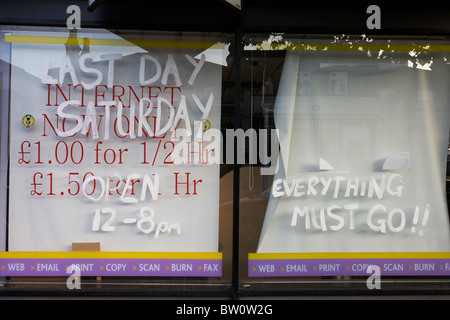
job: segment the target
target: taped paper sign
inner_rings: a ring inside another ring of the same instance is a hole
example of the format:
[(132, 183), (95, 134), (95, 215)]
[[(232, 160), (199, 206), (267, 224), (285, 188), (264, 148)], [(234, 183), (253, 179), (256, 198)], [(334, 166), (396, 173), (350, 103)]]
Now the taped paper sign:
[[(220, 129), (222, 65), (208, 62), (204, 47), (194, 49), (121, 46), (93, 46), (81, 49), (78, 45), (18, 43), (12, 43), (10, 135), (9, 251), (69, 251), (73, 242), (100, 242), (103, 251), (204, 252), (218, 252), (219, 164), (213, 163), (199, 123), (207, 121), (210, 127)], [(186, 139), (188, 163), (174, 164), (175, 141)], [(35, 120), (34, 126), (26, 128), (20, 120), (26, 115), (32, 115)], [(220, 45), (214, 54), (222, 61)], [(38, 73), (32, 72), (37, 64), (43, 69)]]
[(370, 57), (363, 51), (291, 51), (287, 54), (275, 105), (274, 116), (279, 135), (281, 154), (278, 171), (275, 176), (258, 247), (257, 253), (306, 252), (419, 252), (426, 251), (447, 252), (450, 248), (448, 212), (445, 194), (445, 165), (450, 122), (448, 102), (450, 98), (448, 65), (444, 63), (443, 54), (433, 53), (433, 71), (408, 68), (408, 53), (394, 53), (396, 61), (380, 60)]

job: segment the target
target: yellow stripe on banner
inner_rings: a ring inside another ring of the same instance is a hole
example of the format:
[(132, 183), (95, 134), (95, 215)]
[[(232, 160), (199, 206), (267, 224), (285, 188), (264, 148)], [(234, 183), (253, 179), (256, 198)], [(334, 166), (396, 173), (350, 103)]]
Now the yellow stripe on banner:
[(0, 252), (0, 259), (216, 259), (218, 260), (222, 259), (222, 253), (220, 252), (215, 253), (205, 252), (100, 252), (83, 251), (69, 252), (11, 252)]
[(248, 260), (269, 260), (292, 259), (450, 259), (450, 252), (353, 252), (349, 253), (248, 253)]
[(398, 44), (394, 45), (390, 44), (335, 44), (313, 43), (305, 43), (301, 44), (289, 43), (259, 43), (254, 45), (256, 50), (283, 50), (318, 51), (360, 51), (364, 52), (371, 51), (378, 51), (382, 50), (388, 52), (408, 52), (412, 51), (419, 52), (450, 52), (450, 45), (418, 45)]
[[(210, 49), (224, 49), (224, 43), (214, 42), (188, 41), (172, 41), (150, 40), (118, 39), (86, 38), (47, 37), (43, 36), (31, 36), (5, 35), (5, 42), (17, 43), (54, 44), (62, 44), (81, 45), (88, 39), (89, 45), (98, 46), (132, 46), (162, 48)], [(303, 43), (299, 44), (291, 43), (258, 43), (253, 47), (257, 50), (279, 50), (283, 51), (290, 50), (313, 51), (361, 51), (365, 52), (369, 51), (404, 52), (416, 51), (417, 52), (450, 52), (450, 45), (425, 45), (403, 44), (361, 44), (355, 43), (351, 44), (321, 43)]]
[(198, 49), (224, 49), (224, 43), (212, 42), (188, 41), (168, 41), (121, 39), (81, 38), (50, 37), (38, 36), (29, 36), (5, 35), (5, 42), (16, 43), (52, 44), (61, 44), (80, 45), (84, 44), (84, 41), (89, 41), (89, 45), (96, 46), (137, 46), (142, 47), (165, 48), (175, 48)]

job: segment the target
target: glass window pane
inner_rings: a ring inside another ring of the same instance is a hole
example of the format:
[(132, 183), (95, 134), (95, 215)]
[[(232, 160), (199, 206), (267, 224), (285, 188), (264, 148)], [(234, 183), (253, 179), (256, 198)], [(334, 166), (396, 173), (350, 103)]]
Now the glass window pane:
[(70, 271), (81, 273), (83, 285), (124, 285), (129, 286), (150, 285), (166, 290), (162, 284), (170, 282), (177, 291), (190, 286), (196, 290), (228, 290), (231, 279), (231, 216), (226, 213), (226, 196), (233, 186), (223, 179), (219, 155), (221, 147), (222, 106), (230, 105), (230, 87), (224, 85), (230, 74), (230, 47), (233, 34), (128, 31), (97, 29), (3, 27), (1, 31), (1, 115), (2, 205), (8, 203), (1, 210), (2, 224), (0, 245), (3, 268), (0, 275), (13, 277), (7, 284), (13, 286), (15, 277), (27, 276), (25, 282), (39, 281), (45, 287), (55, 279), (61, 289), (69, 285), (63, 277), (43, 280), (35, 277), (70, 276)]
[[(310, 37), (281, 34), (246, 35), (242, 71), (244, 97), (242, 103), (244, 130), (256, 130), (259, 140), (249, 144), (248, 149), (258, 151), (258, 163), (249, 161), (241, 169), (240, 237), (241, 281), (243, 290), (308, 288), (308, 283), (315, 283), (323, 287), (339, 286), (348, 281), (355, 285), (351, 288), (366, 287), (369, 265), (378, 265), (382, 276), (419, 279), (425, 276), (429, 280), (443, 277), (447, 281), (450, 243), (449, 238), (448, 204), (445, 194), (445, 172), (447, 167), (450, 119), (449, 110), (449, 57), (450, 45), (449, 41), (391, 38), (370, 38), (366, 36)], [(261, 155), (277, 154), (271, 163), (263, 162)], [(261, 170), (277, 165), (272, 176)], [(278, 141), (260, 138), (267, 132)], [(272, 89), (269, 94), (265, 89), (269, 83)]]

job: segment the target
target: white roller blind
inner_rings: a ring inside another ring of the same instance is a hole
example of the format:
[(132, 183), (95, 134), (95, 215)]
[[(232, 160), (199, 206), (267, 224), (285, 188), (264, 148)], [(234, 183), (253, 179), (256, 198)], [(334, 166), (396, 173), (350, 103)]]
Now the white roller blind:
[(258, 246), (258, 253), (289, 252), (392, 252), (449, 251), (449, 227), (445, 188), (445, 168), (450, 121), (449, 77), (446, 52), (433, 52), (423, 55), (427, 60), (415, 60), (414, 53), (393, 51), (377, 57), (378, 53), (354, 50), (330, 51), (287, 51), (274, 111), (275, 124), (279, 132), (281, 154), (279, 170), (276, 174)]

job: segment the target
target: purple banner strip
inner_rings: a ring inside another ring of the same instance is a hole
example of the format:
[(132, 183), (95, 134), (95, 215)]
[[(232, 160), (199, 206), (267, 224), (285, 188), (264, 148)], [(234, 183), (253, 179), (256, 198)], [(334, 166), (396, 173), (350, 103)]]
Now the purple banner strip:
[(304, 276), (366, 276), (374, 272), (367, 272), (368, 266), (375, 265), (380, 268), (380, 275), (391, 276), (443, 276), (450, 275), (450, 259), (249, 259), (248, 272), (249, 277), (281, 277)]
[(77, 267), (79, 271), (79, 276), (136, 276), (183, 277), (221, 277), (222, 273), (222, 260), (218, 259), (78, 259), (40, 258), (36, 259), (18, 258), (5, 258), (0, 260), (0, 276), (68, 276), (73, 274), (77, 270), (73, 266)]

